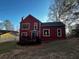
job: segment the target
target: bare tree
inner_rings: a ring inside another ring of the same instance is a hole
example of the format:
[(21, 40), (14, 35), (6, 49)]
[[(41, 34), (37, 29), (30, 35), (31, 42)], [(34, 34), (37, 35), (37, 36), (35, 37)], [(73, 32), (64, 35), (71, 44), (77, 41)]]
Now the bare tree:
[(77, 12), (75, 11), (79, 10), (79, 0), (54, 0), (54, 4), (53, 1), (49, 7), (49, 14), (48, 15), (49, 19), (47, 20), (58, 21), (62, 21), (65, 25), (66, 23), (66, 25), (69, 29), (70, 27), (73, 22), (77, 23), (75, 22), (79, 20), (77, 20), (79, 17), (79, 11)]
[(60, 20), (60, 18), (63, 8), (63, 4), (65, 0), (54, 0), (54, 3), (51, 3), (50, 7), (49, 8), (49, 14), (48, 15), (49, 19), (47, 20), (58, 21)]
[(4, 29), (3, 28), (3, 23), (1, 21), (0, 26), (0, 30)]
[(5, 20), (3, 23), (6, 30), (14, 30), (14, 28), (10, 20)]
[(65, 19), (63, 19), (63, 20), (66, 25), (68, 29), (69, 27), (69, 31), (71, 34), (71, 28), (73, 27), (71, 27), (74, 22), (76, 24), (79, 20), (78, 21), (79, 15), (79, 5), (78, 0), (69, 0), (67, 1), (66, 1), (64, 6), (64, 10), (62, 14), (63, 15)]

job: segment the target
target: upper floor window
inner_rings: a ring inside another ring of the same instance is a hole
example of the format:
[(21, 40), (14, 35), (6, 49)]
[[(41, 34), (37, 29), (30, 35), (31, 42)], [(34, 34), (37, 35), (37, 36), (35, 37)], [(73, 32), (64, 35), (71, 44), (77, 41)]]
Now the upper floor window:
[(62, 31), (59, 27), (57, 30), (57, 37), (61, 37), (62, 35)]
[(43, 29), (43, 36), (50, 36), (50, 29)]
[(38, 23), (34, 23), (34, 30), (37, 30), (38, 28)]
[(30, 24), (28, 23), (22, 23), (21, 28), (25, 30), (26, 30), (30, 28)]

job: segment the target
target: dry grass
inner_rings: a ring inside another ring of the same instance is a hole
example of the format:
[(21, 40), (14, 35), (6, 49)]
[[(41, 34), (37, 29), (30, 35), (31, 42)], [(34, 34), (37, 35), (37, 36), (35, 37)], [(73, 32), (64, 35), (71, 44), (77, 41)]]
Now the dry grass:
[(0, 59), (79, 59), (79, 40), (73, 40), (75, 39), (71, 40), (61, 40), (63, 41), (59, 40), (61, 41), (56, 41), (48, 43), (40, 44), (42, 45), (30, 46), (17, 46), (17, 48), (9, 52), (1, 54), (0, 57)]
[(5, 53), (14, 49), (17, 48), (16, 42), (3, 42), (5, 43), (0, 43), (0, 54), (3, 53)]
[(0, 35), (0, 39), (12, 39), (13, 37), (13, 40), (16, 36), (10, 33), (7, 33)]

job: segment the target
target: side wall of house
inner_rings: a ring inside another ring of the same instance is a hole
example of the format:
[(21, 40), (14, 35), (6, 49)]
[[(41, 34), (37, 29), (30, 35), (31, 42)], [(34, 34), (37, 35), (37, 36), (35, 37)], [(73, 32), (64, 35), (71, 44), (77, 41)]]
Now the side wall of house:
[[(59, 40), (60, 39), (61, 40), (65, 38), (65, 27), (54, 27), (42, 26), (41, 33), (41, 37), (43, 41), (50, 41)], [(43, 36), (43, 29), (50, 29), (50, 37)], [(61, 29), (62, 35), (61, 37), (57, 37), (57, 29)]]

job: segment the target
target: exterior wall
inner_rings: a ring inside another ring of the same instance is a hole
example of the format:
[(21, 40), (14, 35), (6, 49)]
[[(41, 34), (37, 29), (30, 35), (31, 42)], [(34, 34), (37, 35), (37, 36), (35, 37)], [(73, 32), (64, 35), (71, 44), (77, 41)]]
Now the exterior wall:
[[(43, 41), (53, 41), (58, 39), (62, 39), (61, 40), (65, 38), (65, 28), (63, 27), (47, 27), (49, 26), (45, 27), (47, 26), (42, 26), (41, 32), (42, 30), (41, 35), (41, 37)], [(50, 29), (50, 37), (44, 37), (43, 34), (43, 29)], [(57, 28), (60, 28), (62, 32), (62, 36), (61, 37), (57, 37)]]
[[(37, 29), (37, 32), (38, 32), (38, 37), (39, 37), (39, 32), (41, 31), (39, 29), (40, 29), (40, 26), (42, 26), (40, 25), (41, 23), (32, 18), (28, 18), (24, 20), (20, 23), (20, 34), (23, 32), (27, 32), (28, 36), (30, 36), (31, 37), (32, 34), (32, 31), (34, 26), (34, 23), (38, 23), (38, 29)], [(29, 30), (23, 30), (23, 29), (21, 29), (21, 25), (22, 23), (29, 23), (30, 24), (30, 29)], [(40, 25), (40, 26), (39, 25)], [(21, 35), (20, 35), (21, 36)]]
[[(20, 26), (20, 39), (21, 37), (21, 33), (23, 32), (27, 32), (27, 35), (31, 37), (33, 28), (34, 27), (34, 23), (38, 23), (38, 30), (37, 28), (38, 36), (41, 40), (42, 38), (42, 41), (47, 41), (45, 42), (52, 41), (59, 39), (64, 39), (66, 35), (65, 34), (65, 27), (59, 27), (53, 26), (55, 27), (51, 26), (43, 26), (42, 27), (41, 22), (38, 21), (31, 17), (27, 17), (27, 18), (21, 21)], [(25, 30), (21, 29), (21, 24), (23, 23), (29, 23), (30, 25), (30, 29), (29, 30)], [(49, 37), (43, 36), (43, 29), (50, 29), (50, 36)], [(57, 37), (57, 29), (60, 28), (62, 32), (62, 36), (61, 37)]]
[[(55, 32), (53, 28), (49, 27), (42, 27), (41, 32), (42, 30), (42, 32), (41, 36), (42, 34), (41, 38), (44, 40), (42, 41), (50, 41), (54, 39), (55, 37), (55, 33), (53, 32)], [(43, 36), (43, 29), (50, 29), (50, 37), (47, 37)]]

